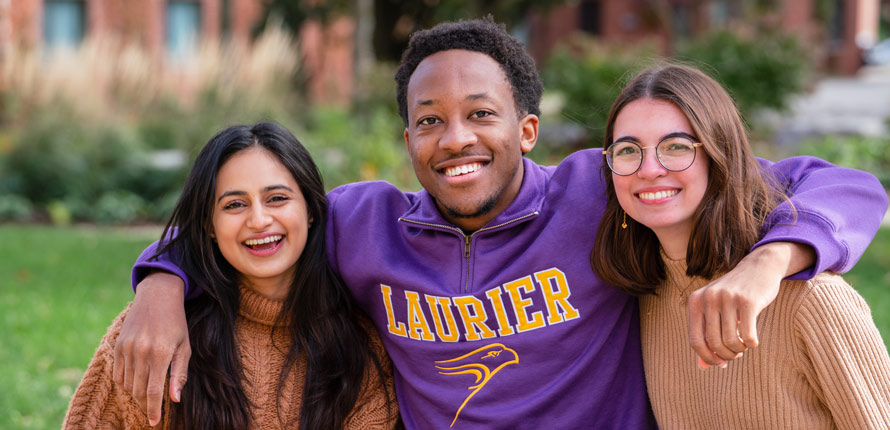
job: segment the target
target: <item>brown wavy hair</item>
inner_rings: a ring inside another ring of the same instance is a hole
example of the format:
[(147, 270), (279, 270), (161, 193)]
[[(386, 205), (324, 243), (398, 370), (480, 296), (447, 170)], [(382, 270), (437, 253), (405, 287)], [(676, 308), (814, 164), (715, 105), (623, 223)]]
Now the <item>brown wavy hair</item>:
[[(671, 63), (651, 67), (636, 75), (624, 88), (612, 106), (606, 126), (604, 147), (612, 143), (616, 118), (625, 106), (638, 99), (652, 99), (670, 102), (683, 112), (710, 160), (708, 184), (701, 203), (694, 213), (693, 228), (687, 248), (687, 275), (710, 279), (731, 269), (745, 256), (761, 236), (766, 216), (779, 203), (787, 199), (784, 188), (756, 160), (750, 147), (745, 126), (731, 97), (718, 82), (697, 69), (686, 65)], [(627, 216), (627, 229), (621, 228), (624, 212), (617, 199), (610, 169), (603, 159), (602, 172), (606, 186), (607, 204), (590, 257), (592, 268), (601, 279), (631, 294), (638, 295), (650, 294), (666, 278), (658, 239), (652, 230)]]

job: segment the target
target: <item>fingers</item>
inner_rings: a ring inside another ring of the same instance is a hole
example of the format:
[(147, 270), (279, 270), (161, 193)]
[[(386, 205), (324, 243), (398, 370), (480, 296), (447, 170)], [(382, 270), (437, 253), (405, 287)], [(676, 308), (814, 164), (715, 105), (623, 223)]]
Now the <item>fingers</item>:
[(128, 371), (127, 375), (129, 379), (125, 384), (125, 389), (130, 391), (135, 400), (141, 409), (142, 410), (147, 412), (147, 387), (149, 372), (149, 367), (138, 364), (133, 367), (132, 373)]
[[(704, 332), (704, 337), (708, 348), (719, 357), (719, 362), (710, 362), (706, 359), (709, 364), (720, 365), (724, 364), (726, 360), (731, 360), (736, 358), (737, 353), (727, 347), (724, 343), (723, 328), (729, 325), (724, 319), (720, 308), (714, 306), (713, 303), (708, 304), (706, 294), (706, 305), (704, 311), (705, 323)], [(733, 321), (732, 330), (735, 330), (735, 321)]]
[(723, 310), (720, 314), (720, 336), (721, 346), (725, 348), (732, 356), (732, 358), (726, 358), (727, 360), (732, 359), (739, 358), (743, 352), (747, 350), (747, 347), (739, 335), (739, 311), (733, 302), (723, 303)]
[(689, 296), (689, 330), (690, 344), (702, 362), (699, 367), (705, 368), (711, 365), (725, 367), (728, 361), (739, 358), (752, 344), (756, 346), (756, 313), (751, 311), (752, 307), (745, 301), (727, 291), (714, 288), (703, 288)]
[(170, 379), (169, 390), (171, 399), (175, 402), (181, 401), (181, 392), (187, 381), (187, 377), (188, 363), (191, 355), (190, 344), (186, 342), (173, 354), (170, 370)]
[(715, 354), (708, 345), (705, 339), (706, 323), (703, 295), (697, 292), (689, 296), (688, 303), (689, 318), (688, 331), (690, 344), (694, 351), (698, 356), (700, 368), (706, 368), (713, 364), (718, 366), (725, 365), (725, 361)]
[(149, 372), (145, 393), (145, 410), (149, 419), (149, 424), (153, 426), (160, 422), (164, 390), (164, 385), (166, 377), (166, 366), (159, 368), (152, 367)]
[(114, 358), (113, 367), (113, 379), (115, 383), (120, 386), (124, 386), (124, 376), (126, 365), (125, 358), (118, 342), (115, 346), (113, 354)]
[(739, 310), (739, 318), (738, 335), (747, 348), (756, 348), (759, 344), (759, 340), (757, 334), (757, 325), (756, 323), (757, 313), (754, 308), (750, 306)]

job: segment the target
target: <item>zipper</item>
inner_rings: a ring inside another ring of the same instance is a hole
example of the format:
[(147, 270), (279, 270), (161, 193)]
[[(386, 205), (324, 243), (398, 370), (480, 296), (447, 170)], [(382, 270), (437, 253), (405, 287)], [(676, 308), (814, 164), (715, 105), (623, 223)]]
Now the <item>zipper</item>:
[(464, 254), (467, 269), (466, 276), (466, 281), (462, 292), (466, 293), (469, 292), (470, 267), (471, 247), (472, 237), (481, 232), (493, 230), (521, 221), (539, 214), (538, 210), (533, 212), (493, 226), (485, 227), (475, 231), (468, 236), (460, 229), (449, 225), (429, 223), (411, 220), (399, 217), (399, 221), (420, 225), (445, 229), (455, 232), (463, 238), (465, 243)]

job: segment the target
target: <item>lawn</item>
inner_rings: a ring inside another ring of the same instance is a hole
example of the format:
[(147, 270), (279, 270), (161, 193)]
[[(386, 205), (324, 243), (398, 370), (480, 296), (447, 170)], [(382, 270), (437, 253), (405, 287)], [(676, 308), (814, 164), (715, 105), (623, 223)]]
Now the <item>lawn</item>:
[[(39, 226), (0, 225), (0, 235), (3, 245), (0, 249), (0, 332), (4, 333), (0, 341), (0, 429), (58, 429), (70, 398), (109, 323), (132, 297), (129, 282), (130, 266), (142, 249), (159, 235), (159, 229), (61, 228)], [(890, 229), (883, 228), (859, 264), (846, 278), (869, 302), (876, 322), (886, 342), (890, 340)]]
[(2, 225), (0, 231), (3, 245), (0, 249), (0, 330), (3, 334), (0, 348), (0, 429), (59, 429), (71, 396), (108, 325), (132, 297), (129, 281), (130, 267), (143, 248), (161, 234), (158, 229), (128, 230), (101, 228), (57, 228), (42, 226)]

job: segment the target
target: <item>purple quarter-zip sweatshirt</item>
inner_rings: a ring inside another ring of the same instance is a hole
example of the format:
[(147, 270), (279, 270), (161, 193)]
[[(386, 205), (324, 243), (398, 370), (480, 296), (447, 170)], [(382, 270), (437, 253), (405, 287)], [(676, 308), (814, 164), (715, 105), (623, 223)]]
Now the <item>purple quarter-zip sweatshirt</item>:
[[(647, 399), (642, 365), (637, 300), (598, 279), (590, 267), (589, 256), (605, 204), (601, 151), (585, 150), (571, 155), (556, 167), (544, 167), (524, 158), (524, 177), (520, 192), (510, 206), (482, 229), (466, 234), (443, 219), (428, 192), (405, 193), (385, 182), (356, 183), (339, 187), (329, 193), (328, 258), (377, 328), (394, 363), (397, 395), (403, 419), (408, 429), (474, 428), (519, 429), (634, 429), (656, 428)], [(869, 173), (836, 167), (813, 157), (797, 157), (774, 164), (766, 161), (762, 164), (789, 185), (797, 212), (796, 220), (785, 203), (772, 213), (769, 220), (773, 227), (758, 244), (789, 240), (812, 245), (818, 254), (816, 266), (791, 278), (805, 280), (826, 269), (844, 273), (858, 260), (877, 230), (887, 206), (887, 197), (878, 181)], [(188, 296), (200, 293), (188, 285), (186, 274), (167, 259), (149, 260), (156, 247), (152, 244), (134, 265), (133, 286), (152, 269), (164, 269), (185, 278)]]

